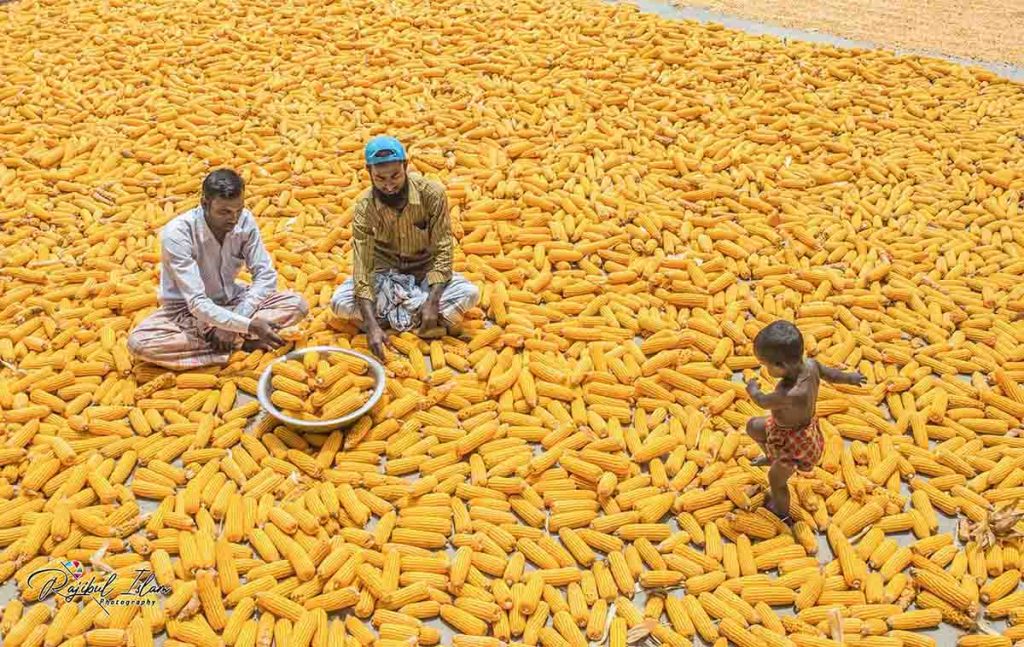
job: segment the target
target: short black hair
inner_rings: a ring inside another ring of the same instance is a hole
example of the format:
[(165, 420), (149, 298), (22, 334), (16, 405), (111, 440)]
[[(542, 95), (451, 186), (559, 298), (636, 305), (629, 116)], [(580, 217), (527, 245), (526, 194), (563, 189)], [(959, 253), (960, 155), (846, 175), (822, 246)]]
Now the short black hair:
[(798, 362), (803, 358), (804, 348), (804, 340), (798, 328), (790, 322), (780, 320), (771, 323), (760, 331), (754, 338), (754, 347), (756, 355), (773, 364), (784, 365)]
[(234, 199), (242, 195), (244, 188), (244, 182), (236, 171), (226, 168), (222, 168), (210, 172), (203, 181), (202, 188), (202, 197), (204, 201), (218, 198), (227, 199)]

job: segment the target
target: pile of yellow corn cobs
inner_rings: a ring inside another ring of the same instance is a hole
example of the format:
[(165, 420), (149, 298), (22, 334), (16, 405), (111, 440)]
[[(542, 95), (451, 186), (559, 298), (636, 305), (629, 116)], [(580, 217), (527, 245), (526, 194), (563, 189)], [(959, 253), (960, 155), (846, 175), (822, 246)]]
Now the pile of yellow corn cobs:
[[(150, 645), (161, 635), (168, 645), (397, 647), (411, 645), (584, 647), (588, 643), (689, 645), (693, 636), (722, 647), (925, 647), (936, 641), (917, 630), (944, 625), (962, 627), (961, 647), (1007, 647), (1024, 638), (1020, 501), (1024, 493), (1024, 323), (1024, 228), (1019, 211), (1024, 93), (1013, 83), (944, 62), (790, 43), (644, 15), (633, 8), (585, 0), (452, 0), (224, 2), (22, 0), (0, 7), (0, 579), (18, 589), (0, 615), (4, 646)], [(483, 288), (481, 304), (459, 340), (396, 336), (384, 399), (345, 434), (299, 436), (237, 400), (275, 356), (239, 353), (223, 369), (177, 376), (134, 365), (125, 348), (126, 333), (156, 307), (160, 226), (195, 203), (202, 176), (217, 165), (238, 167), (284, 288), (305, 294), (314, 309), (301, 345), (366, 346), (328, 314), (329, 296), (348, 272), (351, 203), (368, 184), (359, 154), (367, 137), (386, 131), (409, 143), (415, 168), (446, 183), (458, 240), (456, 268)], [(797, 322), (812, 357), (866, 374), (868, 387), (822, 386), (818, 410), (828, 447), (818, 470), (793, 479), (793, 530), (764, 509), (766, 475), (743, 425), (758, 413), (733, 374), (756, 375), (751, 338), (776, 317)], [(54, 606), (32, 574), (77, 563), (107, 589)], [(961, 524), (956, 535), (937, 531), (943, 516)], [(154, 574), (139, 592), (137, 570)], [(818, 553), (820, 535), (835, 557)]]
[[(360, 359), (349, 356), (329, 353), (323, 358), (319, 352), (310, 351), (302, 355), (302, 361), (287, 360), (272, 366), (271, 391), (271, 403), (285, 414), (295, 419), (316, 420), (335, 420), (356, 412), (370, 400), (370, 390), (375, 386), (375, 379), (367, 374), (367, 364)], [(216, 376), (204, 376), (216, 380)]]

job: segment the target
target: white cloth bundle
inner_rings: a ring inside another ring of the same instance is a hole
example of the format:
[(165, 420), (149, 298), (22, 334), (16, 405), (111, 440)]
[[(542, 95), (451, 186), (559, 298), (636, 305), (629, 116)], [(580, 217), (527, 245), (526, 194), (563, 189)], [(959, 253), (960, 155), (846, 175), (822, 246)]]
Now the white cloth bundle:
[(422, 289), (413, 276), (399, 273), (393, 270), (375, 274), (376, 314), (379, 320), (386, 321), (394, 331), (403, 332), (413, 330), (419, 326), (421, 309), (428, 297), (428, 293)]

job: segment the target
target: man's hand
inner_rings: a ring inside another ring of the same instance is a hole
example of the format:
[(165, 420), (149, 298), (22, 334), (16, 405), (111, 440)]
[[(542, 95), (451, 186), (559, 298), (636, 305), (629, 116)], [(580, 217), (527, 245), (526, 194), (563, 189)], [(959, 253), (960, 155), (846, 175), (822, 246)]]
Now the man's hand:
[(229, 352), (234, 350), (238, 338), (238, 334), (228, 330), (222, 329), (215, 329), (210, 337), (210, 342), (213, 349), (217, 352)]
[(380, 325), (375, 323), (368, 327), (367, 334), (368, 345), (373, 353), (382, 360), (385, 360), (384, 351), (385, 347), (391, 347), (391, 343), (386, 333)]
[(258, 343), (258, 347), (264, 350), (272, 350), (282, 346), (285, 342), (277, 333), (278, 326), (269, 320), (264, 318), (257, 314), (250, 321), (248, 333), (256, 338)]
[(863, 374), (859, 372), (848, 374), (849, 378), (849, 384), (856, 386), (862, 386), (867, 382), (866, 378)]
[(441, 298), (446, 288), (447, 283), (436, 283), (430, 286), (429, 295), (421, 309), (421, 324), (419, 333), (422, 338), (432, 338), (444, 335), (444, 331), (439, 326), (439, 314)]
[(428, 299), (424, 304), (421, 310), (421, 316), (420, 337), (429, 337), (435, 334), (435, 330), (438, 326), (439, 312), (439, 303), (432, 299)]

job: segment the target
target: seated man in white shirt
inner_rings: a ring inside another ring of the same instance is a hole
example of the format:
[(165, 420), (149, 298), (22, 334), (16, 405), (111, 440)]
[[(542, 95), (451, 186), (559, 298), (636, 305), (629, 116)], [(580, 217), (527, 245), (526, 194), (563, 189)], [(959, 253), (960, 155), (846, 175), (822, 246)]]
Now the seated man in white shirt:
[[(136, 359), (173, 370), (184, 370), (226, 363), (234, 350), (275, 349), (284, 343), (276, 331), (301, 321), (308, 312), (308, 305), (299, 294), (277, 292), (277, 273), (263, 242), (253, 214), (244, 208), (244, 183), (237, 173), (229, 169), (218, 169), (204, 179), (200, 206), (176, 217), (163, 228), (159, 296), (161, 308), (142, 322), (128, 337), (128, 348)], [(244, 263), (253, 278), (250, 286), (235, 281)]]

